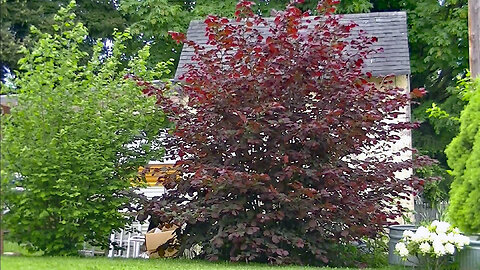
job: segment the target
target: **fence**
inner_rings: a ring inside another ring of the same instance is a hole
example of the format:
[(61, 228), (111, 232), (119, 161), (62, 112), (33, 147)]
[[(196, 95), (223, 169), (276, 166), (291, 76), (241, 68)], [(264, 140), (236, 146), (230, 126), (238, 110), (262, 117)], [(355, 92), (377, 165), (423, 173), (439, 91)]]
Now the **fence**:
[(435, 220), (443, 220), (445, 217), (448, 204), (449, 203), (445, 201), (438, 203), (435, 207), (431, 207), (431, 205), (423, 200), (422, 198), (418, 197), (415, 200), (414, 206), (415, 214), (414, 213), (415, 219), (415, 224), (418, 225)]

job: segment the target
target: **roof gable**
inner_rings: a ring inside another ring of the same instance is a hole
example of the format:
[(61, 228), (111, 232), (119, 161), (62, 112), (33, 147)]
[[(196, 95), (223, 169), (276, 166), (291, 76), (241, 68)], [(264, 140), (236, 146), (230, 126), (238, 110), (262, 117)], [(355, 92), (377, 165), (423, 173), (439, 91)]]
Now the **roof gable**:
[[(341, 15), (340, 22), (345, 23), (354, 22), (359, 25), (351, 31), (353, 34), (361, 29), (365, 31), (368, 36), (373, 36), (378, 38), (378, 42), (374, 43), (372, 47), (374, 49), (382, 48), (384, 51), (370, 55), (365, 62), (365, 72), (369, 71), (375, 76), (380, 76), (392, 74), (397, 75), (405, 75), (410, 74), (410, 67), (407, 30), (407, 18), (405, 12), (378, 12), (374, 13), (354, 14)], [(208, 39), (205, 35), (205, 25), (203, 21), (195, 20), (190, 23), (187, 33), (187, 38), (195, 42), (208, 48), (206, 44)], [(187, 45), (183, 46), (175, 76), (177, 78), (186, 72), (185, 65), (194, 62), (190, 59), (194, 54), (193, 49)], [(258, 29), (262, 35), (268, 36), (268, 27), (259, 26)], [(267, 22), (273, 22), (273, 18), (265, 18)]]

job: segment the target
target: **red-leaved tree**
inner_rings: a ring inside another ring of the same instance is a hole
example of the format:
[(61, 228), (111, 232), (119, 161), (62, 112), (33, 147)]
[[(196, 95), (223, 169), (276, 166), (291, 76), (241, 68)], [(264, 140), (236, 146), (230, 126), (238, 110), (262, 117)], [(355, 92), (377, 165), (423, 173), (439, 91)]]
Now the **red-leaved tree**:
[[(413, 176), (402, 180), (397, 172), (411, 170), (425, 159), (400, 158), (410, 155), (411, 149), (386, 150), (400, 138), (399, 132), (413, 128), (415, 124), (400, 120), (410, 102), (410, 94), (391, 85), (376, 85), (368, 80), (371, 75), (362, 71), (364, 59), (374, 51), (368, 47), (377, 40), (362, 33), (350, 35), (355, 23), (341, 24), (338, 16), (332, 14), (338, 1), (326, 0), (318, 3), (318, 17), (308, 17), (292, 3), (283, 11), (277, 12), (273, 21), (266, 21), (252, 12), (252, 2), (240, 1), (237, 6), (236, 21), (210, 15), (205, 21), (208, 44), (206, 48), (186, 39), (182, 33), (171, 33), (174, 39), (195, 49), (194, 64), (188, 66), (176, 100), (164, 92), (171, 90), (157, 87), (147, 82), (137, 82), (145, 87), (145, 93), (158, 96), (158, 105), (168, 112), (177, 127), (170, 139), (175, 153), (182, 159), (178, 163), (182, 177), (164, 182), (169, 194), (150, 203), (145, 212), (166, 223), (179, 224), (178, 235), (184, 249), (199, 244), (202, 248), (202, 255), (211, 260), (253, 261), (279, 263), (328, 264), (335, 246), (366, 237), (376, 237), (394, 219), (402, 215), (403, 209), (397, 200), (406, 198), (424, 181)], [(268, 36), (261, 34), (258, 29), (262, 25), (269, 28)], [(361, 153), (371, 153), (362, 158)]]

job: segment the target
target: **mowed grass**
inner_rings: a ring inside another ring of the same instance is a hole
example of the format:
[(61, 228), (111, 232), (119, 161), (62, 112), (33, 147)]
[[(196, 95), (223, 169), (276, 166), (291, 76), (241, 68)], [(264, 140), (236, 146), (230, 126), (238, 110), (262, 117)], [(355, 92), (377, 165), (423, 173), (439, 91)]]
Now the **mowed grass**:
[[(258, 264), (238, 264), (223, 262), (217, 263), (194, 260), (178, 259), (112, 259), (103, 257), (93, 258), (61, 257), (33, 257), (11, 256), (2, 256), (1, 261), (1, 270), (54, 270), (58, 269), (75, 270), (104, 270), (141, 270), (155, 269), (159, 270), (225, 270), (229, 269), (234, 270), (281, 270), (329, 270), (334, 268), (324, 268), (300, 266), (274, 266)], [(386, 270), (394, 268), (382, 268)]]
[[(301, 266), (274, 266), (262, 264), (249, 264), (221, 262), (209, 262), (197, 260), (175, 259), (124, 259), (100, 257), (80, 258), (82, 257), (52, 257), (40, 256), (37, 254), (30, 254), (20, 247), (7, 242), (5, 246), (5, 251), (15, 252), (22, 255), (12, 256), (1, 256), (1, 270), (44, 270), (102, 270), (147, 270), (149, 269), (162, 270), (224, 270), (228, 269), (235, 270), (298, 270), (330, 270), (335, 268), (328, 268)], [(395, 270), (400, 268), (387, 267), (379, 269), (386, 270)], [(336, 268), (344, 270), (349, 268)]]

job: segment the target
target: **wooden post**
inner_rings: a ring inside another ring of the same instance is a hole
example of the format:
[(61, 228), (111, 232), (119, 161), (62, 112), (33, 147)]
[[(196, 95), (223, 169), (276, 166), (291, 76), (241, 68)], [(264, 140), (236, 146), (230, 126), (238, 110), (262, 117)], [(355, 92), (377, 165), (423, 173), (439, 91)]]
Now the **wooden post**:
[(469, 60), (471, 75), (472, 78), (480, 77), (480, 0), (468, 0), (468, 15), (469, 37)]

